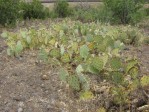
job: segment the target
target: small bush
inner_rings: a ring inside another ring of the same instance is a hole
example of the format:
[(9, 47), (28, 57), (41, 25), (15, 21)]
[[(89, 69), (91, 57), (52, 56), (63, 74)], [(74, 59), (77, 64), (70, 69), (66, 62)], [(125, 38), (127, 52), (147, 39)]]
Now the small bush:
[(74, 9), (74, 13), (73, 18), (80, 20), (84, 22), (95, 21), (99, 21), (103, 23), (106, 23), (111, 21), (112, 19), (112, 15), (111, 11), (110, 11), (105, 7), (100, 5), (100, 6), (95, 8), (87, 6), (76, 6)]
[(90, 8), (90, 10), (82, 8), (77, 6), (76, 8), (75, 6), (73, 17), (73, 19), (75, 19), (85, 22), (91, 21), (95, 20), (95, 14), (96, 10), (92, 8)]
[(49, 9), (44, 7), (39, 0), (34, 0), (31, 2), (22, 2), (23, 17), (25, 19), (29, 18), (28, 19), (34, 18), (37, 19), (43, 19), (49, 16)]
[(65, 0), (57, 0), (54, 5), (54, 11), (58, 16), (59, 17), (63, 17), (61, 18), (66, 17), (70, 15), (72, 11), (69, 7), (69, 5), (67, 1)]
[(132, 14), (131, 17), (130, 23), (135, 24), (139, 22), (145, 18), (147, 14), (145, 10), (146, 9), (141, 9), (139, 10), (135, 13)]
[(149, 8), (146, 8), (146, 11), (148, 17), (149, 15)]
[(51, 10), (49, 14), (49, 18), (54, 19), (58, 17), (58, 15), (59, 14), (55, 13), (55, 11)]
[(113, 15), (112, 11), (111, 11), (107, 8), (104, 6), (100, 5), (98, 8), (96, 14), (95, 12), (96, 17), (95, 15), (96, 18), (94, 19), (101, 21), (99, 22), (107, 23), (113, 21), (112, 13)]
[(106, 7), (110, 9), (113, 13), (113, 16), (115, 20), (123, 24), (127, 24), (131, 22), (133, 22), (131, 23), (138, 21), (139, 19), (140, 21), (143, 15), (140, 13), (143, 13), (139, 10), (143, 7), (142, 3), (143, 3), (142, 1), (144, 0), (104, 0), (104, 3)]
[(96, 17), (95, 13), (98, 11), (94, 8), (92, 8), (88, 5), (80, 4), (74, 7), (74, 9), (73, 18), (84, 22), (94, 21), (95, 19), (95, 15)]
[(19, 19), (21, 15), (20, 10), (20, 0), (0, 0), (0, 24), (3, 25), (9, 25), (7, 24), (15, 25), (17, 20)]

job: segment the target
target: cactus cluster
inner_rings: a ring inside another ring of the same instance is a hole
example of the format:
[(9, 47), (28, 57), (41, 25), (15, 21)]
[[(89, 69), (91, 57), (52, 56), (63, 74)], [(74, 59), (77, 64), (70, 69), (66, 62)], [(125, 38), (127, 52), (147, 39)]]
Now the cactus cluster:
[[(138, 77), (139, 73), (139, 62), (134, 58), (127, 59), (121, 55), (120, 51), (122, 51), (125, 46), (126, 42), (125, 38), (130, 39), (131, 35), (127, 33), (126, 28), (115, 27), (111, 26), (104, 26), (99, 23), (82, 23), (77, 21), (65, 20), (57, 23), (52, 22), (50, 28), (42, 27), (36, 30), (33, 26), (29, 29), (22, 29), (16, 33), (10, 32), (6, 32), (8, 31), (3, 32), (1, 36), (5, 38), (8, 46), (8, 55), (15, 55), (13, 54), (19, 55), (23, 50), (28, 48), (31, 49), (37, 48), (40, 49), (39, 56), (46, 61), (54, 60), (53, 63), (59, 63), (60, 71), (60, 79), (68, 83), (70, 87), (77, 91), (81, 91), (83, 95), (80, 97), (86, 96), (90, 98), (88, 95), (94, 95), (91, 94), (89, 78), (85, 75), (88, 73), (93, 74), (100, 76), (104, 76), (104, 80), (108, 80), (111, 85), (111, 93), (120, 98), (121, 99), (128, 99), (127, 94), (131, 91), (136, 89), (139, 81)], [(142, 77), (141, 82), (143, 85), (147, 85), (149, 82), (146, 78)], [(119, 92), (120, 91), (124, 94), (119, 97)], [(132, 38), (136, 38), (135, 33)], [(126, 78), (130, 76), (130, 79)]]

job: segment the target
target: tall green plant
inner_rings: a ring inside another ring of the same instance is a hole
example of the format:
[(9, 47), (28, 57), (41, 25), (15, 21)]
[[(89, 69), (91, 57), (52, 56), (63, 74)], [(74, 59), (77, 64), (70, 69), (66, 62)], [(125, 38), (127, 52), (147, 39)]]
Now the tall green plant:
[(148, 17), (149, 15), (149, 8), (146, 8), (146, 11)]
[[(134, 19), (135, 18), (136, 21), (137, 20), (141, 20), (139, 19), (143, 16), (137, 16), (139, 12), (140, 15), (142, 13), (138, 11), (142, 8), (143, 0), (104, 0), (104, 3), (106, 7), (110, 9), (113, 13), (113, 17), (115, 18), (115, 21), (125, 24), (127, 24), (134, 21), (135, 23)], [(136, 17), (138, 18), (136, 18), (134, 17)]]
[(21, 4), (21, 7), (23, 11), (23, 19), (28, 19), (26, 18), (30, 19), (32, 18), (39, 19), (43, 19), (49, 16), (49, 9), (44, 7), (39, 0), (34, 0), (31, 2), (24, 2), (24, 0)]
[(65, 0), (57, 0), (54, 5), (54, 9), (55, 13), (59, 16), (57, 17), (66, 17), (71, 14), (71, 8), (70, 10), (69, 5), (67, 1)]
[(3, 25), (10, 24), (14, 24), (12, 25), (16, 24), (16, 21), (20, 18), (21, 14), (20, 5), (20, 0), (0, 0), (0, 24)]

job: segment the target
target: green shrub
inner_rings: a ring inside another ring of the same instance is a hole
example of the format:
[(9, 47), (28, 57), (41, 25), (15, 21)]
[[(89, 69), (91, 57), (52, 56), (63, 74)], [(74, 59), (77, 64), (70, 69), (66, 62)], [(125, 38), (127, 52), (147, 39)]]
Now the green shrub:
[(135, 24), (139, 22), (145, 18), (147, 14), (145, 10), (146, 9), (141, 9), (139, 10), (135, 13), (132, 14), (131, 17), (130, 23)]
[(66, 17), (70, 15), (72, 10), (69, 8), (69, 5), (67, 1), (65, 0), (57, 0), (54, 5), (54, 11), (58, 16), (59, 17)]
[(149, 15), (149, 8), (146, 8), (146, 11), (148, 17)]
[(131, 22), (133, 23), (139, 20), (141, 20), (141, 19), (143, 15), (140, 13), (143, 13), (139, 10), (142, 8), (143, 1), (142, 3), (143, 0), (104, 0), (104, 3), (106, 7), (110, 9), (113, 13), (113, 18), (114, 16), (115, 21), (125, 24), (127, 24)]
[(98, 11), (94, 8), (91, 8), (91, 7), (84, 5), (80, 4), (74, 7), (73, 19), (75, 19), (79, 20), (83, 22), (86, 22), (95, 20), (95, 13)]
[(21, 13), (20, 8), (20, 0), (0, 0), (0, 24), (3, 25), (9, 25), (7, 24), (15, 25), (17, 20), (20, 18), (21, 14), (20, 11)]
[(55, 11), (51, 10), (49, 14), (49, 18), (53, 19), (58, 17), (58, 15), (59, 14), (55, 13)]
[(105, 7), (100, 5), (100, 6), (95, 8), (91, 7), (84, 6), (86, 7), (80, 6), (76, 6), (74, 9), (74, 13), (73, 18), (80, 20), (84, 22), (95, 21), (99, 21), (103, 23), (106, 23), (111, 21), (112, 19), (112, 14), (110, 10)]
[(104, 23), (108, 23), (112, 21), (113, 20), (112, 13), (113, 15), (112, 11), (111, 11), (107, 8), (104, 6), (100, 6), (98, 9), (98, 14), (97, 18), (100, 22)]
[(29, 18), (28, 19), (34, 18), (37, 19), (43, 19), (49, 16), (49, 9), (44, 7), (39, 0), (34, 0), (31, 2), (22, 2), (23, 17), (25, 19)]
[(73, 18), (81, 21), (86, 22), (95, 20), (95, 14), (96, 10), (92, 8), (90, 10), (79, 7), (75, 7), (74, 11)]

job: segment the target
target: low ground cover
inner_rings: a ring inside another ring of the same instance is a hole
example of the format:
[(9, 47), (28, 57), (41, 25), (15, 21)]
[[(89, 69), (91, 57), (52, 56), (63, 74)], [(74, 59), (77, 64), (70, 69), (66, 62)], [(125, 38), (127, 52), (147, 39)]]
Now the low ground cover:
[[(0, 9), (1, 15), (0, 24), (4, 26), (0, 26), (0, 73), (0, 111), (4, 112), (7, 111), (44, 112), (57, 112), (61, 111), (68, 112), (116, 112), (131, 111), (148, 112), (149, 108), (149, 61), (149, 32), (148, 9), (148, 5), (143, 6), (144, 4), (139, 0), (138, 1), (128, 0), (104, 0), (104, 4), (102, 3), (91, 4), (87, 3), (73, 4), (71, 6), (65, 1), (58, 0), (50, 10), (42, 5), (38, 0), (34, 0), (30, 3), (24, 2), (11, 2), (3, 0), (0, 0)], [(13, 25), (13, 27), (8, 27), (9, 25)], [(45, 20), (38, 20), (40, 19), (47, 19)]]
[[(129, 55), (125, 56), (124, 53), (125, 49), (130, 49), (126, 46), (131, 45), (141, 45), (146, 37), (145, 35), (141, 34), (137, 28), (129, 26), (117, 26), (103, 25), (99, 23), (82, 23), (78, 21), (73, 21), (68, 19), (57, 22), (50, 22), (50, 26), (46, 27), (43, 25), (39, 25), (39, 28), (32, 26), (28, 28), (22, 28), (15, 32), (4, 31), (1, 35), (5, 40), (8, 46), (7, 53), (8, 55), (18, 57), (19, 59), (23, 51), (29, 52), (36, 49), (38, 52), (36, 56), (38, 60), (41, 59), (45, 61), (48, 64), (60, 69), (59, 74), (57, 74), (61, 80), (65, 82), (64, 84), (68, 84), (70, 88), (72, 88), (73, 93), (77, 93), (80, 100), (91, 100), (95, 98), (99, 93), (100, 89), (94, 88), (103, 84), (108, 85), (105, 90), (106, 92), (108, 101), (113, 104), (117, 106), (118, 111), (128, 110), (127, 105), (131, 104), (133, 99), (131, 99), (136, 90), (140, 89), (140, 93), (142, 90), (142, 88), (147, 86), (149, 82), (148, 75), (141, 76), (140, 71), (140, 65), (138, 59), (133, 56)], [(92, 83), (92, 76), (95, 76), (96, 83)], [(106, 109), (110, 108), (109, 106), (105, 106), (105, 104), (101, 104)], [(47, 79), (45, 74), (45, 76), (41, 77), (45, 80)], [(147, 96), (141, 95), (145, 97)]]

